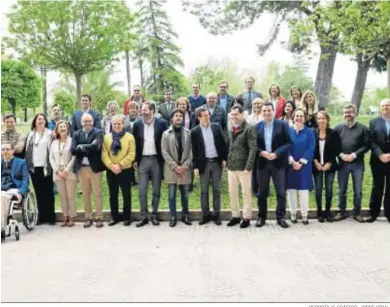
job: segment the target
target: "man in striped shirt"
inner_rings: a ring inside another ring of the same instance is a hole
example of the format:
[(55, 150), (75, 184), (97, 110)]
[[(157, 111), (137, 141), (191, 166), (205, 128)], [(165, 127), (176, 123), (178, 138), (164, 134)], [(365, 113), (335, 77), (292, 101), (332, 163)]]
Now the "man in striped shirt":
[(25, 159), (24, 158), (24, 151), (26, 139), (26, 137), (23, 133), (16, 131), (16, 119), (15, 115), (11, 114), (7, 114), (4, 118), (5, 131), (1, 134), (1, 139), (2, 143), (7, 142), (7, 143), (11, 143), (13, 146), (14, 156)]

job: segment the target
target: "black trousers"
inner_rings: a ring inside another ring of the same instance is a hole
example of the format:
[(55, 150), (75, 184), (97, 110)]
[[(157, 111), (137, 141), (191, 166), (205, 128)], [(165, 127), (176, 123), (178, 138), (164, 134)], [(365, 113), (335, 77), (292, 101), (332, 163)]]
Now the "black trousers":
[(116, 174), (109, 170), (106, 171), (106, 175), (109, 191), (109, 199), (111, 211), (111, 215), (114, 220), (118, 221), (122, 220), (119, 213), (118, 202), (119, 188), (121, 189), (123, 200), (123, 220), (130, 220), (131, 216), (131, 190), (132, 180), (133, 174), (131, 169), (124, 169), (120, 174)]
[(383, 165), (383, 167), (372, 167), (373, 184), (372, 189), (370, 204), (370, 213), (371, 217), (376, 218), (379, 216), (381, 209), (382, 201), (383, 199), (384, 213), (385, 217), (390, 220), (390, 165)]
[(258, 183), (259, 187), (258, 194), (258, 207), (259, 213), (257, 217), (267, 219), (268, 202), (267, 201), (269, 194), (271, 176), (275, 187), (277, 199), (276, 214), (276, 219), (283, 219), (285, 215), (286, 211), (286, 168), (276, 168), (271, 162), (267, 162), (267, 163), (264, 167), (258, 168)]
[(53, 188), (54, 184), (52, 175), (44, 176), (44, 167), (34, 167), (34, 173), (30, 173), (31, 178), (36, 197), (39, 214), (39, 223), (55, 223), (55, 200), (53, 192)]

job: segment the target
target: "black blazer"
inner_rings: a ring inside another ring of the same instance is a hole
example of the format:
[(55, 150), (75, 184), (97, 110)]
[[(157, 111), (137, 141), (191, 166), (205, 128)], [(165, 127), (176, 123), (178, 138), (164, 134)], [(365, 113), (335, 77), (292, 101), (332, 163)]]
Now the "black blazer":
[[(144, 143), (144, 124), (143, 120), (137, 120), (133, 125), (133, 129), (132, 133), (135, 139), (136, 143), (136, 160), (138, 164), (141, 162)], [(168, 126), (165, 120), (156, 118), (154, 120), (154, 133), (155, 143), (158, 159), (161, 166), (163, 166), (164, 160), (162, 156), (161, 149), (161, 142), (162, 136), (164, 131), (168, 129)]]
[[(204, 141), (202, 132), (200, 124), (191, 130), (191, 140), (193, 156), (193, 169), (197, 168), (200, 174), (203, 174), (205, 169), (206, 163), (206, 154)], [(218, 160), (222, 168), (222, 161), (227, 161), (227, 153), (228, 149), (226, 140), (220, 125), (216, 123), (210, 123), (212, 131), (214, 137), (214, 141), (218, 155)]]
[[(371, 120), (369, 124), (369, 129), (371, 144), (371, 154), (370, 163), (373, 168), (380, 168), (384, 167), (384, 163), (380, 161), (379, 156), (382, 154), (390, 153), (390, 136), (387, 130), (386, 122), (381, 116)], [(390, 167), (390, 163), (386, 164)]]
[[(105, 167), (101, 159), (101, 148), (103, 143), (104, 137), (104, 132), (100, 129), (94, 128), (89, 132), (87, 140), (85, 137), (85, 132), (81, 129), (75, 132), (72, 138), (71, 151), (72, 155), (76, 156), (76, 159), (74, 169), (76, 173), (82, 166), (82, 161), (84, 157), (88, 158), (92, 171), (96, 173), (103, 171)], [(78, 145), (83, 145), (82, 148), (77, 148)]]
[[(275, 118), (273, 123), (272, 140), (272, 152), (277, 155), (277, 159), (274, 160), (273, 163), (276, 168), (284, 168), (288, 167), (288, 154), (289, 150), (292, 145), (292, 141), (290, 137), (289, 129), (289, 125), (285, 122), (281, 120)], [(265, 140), (265, 122), (261, 121), (256, 125), (258, 157), (258, 167), (263, 169), (269, 160), (264, 158), (259, 156), (262, 151), (266, 151)]]
[[(326, 134), (324, 150), (324, 164), (329, 162), (332, 164), (330, 170), (334, 172), (338, 169), (338, 156), (341, 151), (341, 141), (338, 133), (332, 129), (328, 128), (326, 130)], [(315, 132), (316, 144), (315, 151), (313, 159), (313, 173), (317, 173), (318, 171), (314, 163), (314, 158), (319, 162), (321, 162), (319, 146), (319, 129), (316, 129)]]

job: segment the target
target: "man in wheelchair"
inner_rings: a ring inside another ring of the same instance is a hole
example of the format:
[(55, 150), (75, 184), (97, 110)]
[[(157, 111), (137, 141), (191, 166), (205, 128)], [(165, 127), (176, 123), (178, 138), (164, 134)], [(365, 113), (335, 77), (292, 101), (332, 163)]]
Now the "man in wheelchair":
[(4, 239), (6, 235), (6, 230), (11, 201), (16, 199), (19, 204), (23, 198), (28, 193), (29, 181), (28, 167), (25, 160), (15, 157), (14, 156), (13, 144), (9, 143), (2, 143), (1, 148), (2, 152), (1, 169), (1, 238)]

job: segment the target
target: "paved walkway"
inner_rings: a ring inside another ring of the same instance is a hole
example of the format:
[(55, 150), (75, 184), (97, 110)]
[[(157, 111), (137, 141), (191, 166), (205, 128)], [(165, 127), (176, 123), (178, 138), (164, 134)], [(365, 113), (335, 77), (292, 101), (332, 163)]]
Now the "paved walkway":
[(267, 301), (390, 301), (390, 224), (383, 219), (373, 224), (359, 224), (351, 220), (331, 224), (312, 221), (308, 227), (299, 223), (284, 231), (272, 221), (262, 229), (251, 227), (245, 230), (226, 227), (226, 222), (220, 227), (214, 225), (198, 226), (196, 222), (190, 227), (180, 224), (172, 230), (165, 221), (160, 227), (148, 225), (141, 229), (136, 228), (133, 223), (128, 229), (120, 224), (113, 227), (83, 229), (81, 223), (69, 230), (58, 227), (42, 226), (30, 233), (23, 232), (19, 243), (8, 237), (2, 245), (2, 278), (1, 293), (3, 302), (68, 302), (93, 301), (97, 302), (186, 301)]

